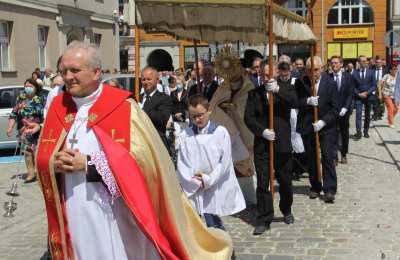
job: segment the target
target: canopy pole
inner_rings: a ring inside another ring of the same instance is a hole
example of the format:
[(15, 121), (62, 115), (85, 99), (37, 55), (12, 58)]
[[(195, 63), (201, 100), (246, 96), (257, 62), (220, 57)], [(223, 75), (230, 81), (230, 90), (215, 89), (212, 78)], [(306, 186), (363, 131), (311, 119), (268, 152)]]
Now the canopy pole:
[(139, 102), (139, 94), (140, 94), (139, 90), (140, 80), (139, 82), (140, 74), (140, 32), (139, 28), (136, 24), (135, 26), (135, 82), (134, 95), (136, 102)]
[(199, 66), (198, 51), (197, 44), (197, 40), (195, 40), (193, 41), (194, 45), (195, 62), (196, 68), (196, 79), (197, 89), (197, 93), (200, 93), (201, 88), (200, 87), (200, 79)]
[[(315, 132), (315, 144), (316, 156), (317, 176), (319, 181), (322, 182), (321, 160), (320, 149), (320, 145), (319, 132)], [(315, 66), (314, 62), (314, 58), (316, 54), (316, 43), (315, 43), (310, 46), (311, 48), (311, 55), (310, 59), (311, 63), (311, 82), (312, 94), (313, 96), (317, 96), (317, 92), (315, 84), (314, 72)], [(307, 11), (308, 24), (311, 28), (313, 27), (312, 6), (312, 1), (308, 0), (307, 3)], [(314, 107), (313, 110), (314, 121), (315, 123), (319, 120), (318, 115), (318, 107)]]
[[(318, 179), (321, 183), (322, 179), (321, 163), (320, 152), (320, 145), (319, 132), (315, 132), (315, 139), (316, 159), (317, 173)], [(310, 58), (311, 64), (311, 73), (312, 77), (311, 81), (312, 87), (312, 94), (313, 96), (317, 96), (316, 81), (315, 83), (314, 72), (315, 67), (314, 60), (314, 59), (316, 51), (315, 45), (314, 43), (311, 47), (311, 60)], [(315, 123), (319, 120), (318, 115), (318, 107), (313, 107), (314, 123)]]
[[(273, 19), (272, 0), (266, 0), (267, 9), (268, 23), (268, 33), (269, 55), (269, 79), (273, 79), (274, 75), (273, 58)], [(274, 185), (275, 176), (274, 167), (274, 141), (269, 141), (269, 165), (270, 185), (270, 191), (272, 195), (272, 199), (274, 199), (275, 188)], [(268, 92), (269, 112), (269, 129), (274, 130), (274, 97), (272, 92)]]

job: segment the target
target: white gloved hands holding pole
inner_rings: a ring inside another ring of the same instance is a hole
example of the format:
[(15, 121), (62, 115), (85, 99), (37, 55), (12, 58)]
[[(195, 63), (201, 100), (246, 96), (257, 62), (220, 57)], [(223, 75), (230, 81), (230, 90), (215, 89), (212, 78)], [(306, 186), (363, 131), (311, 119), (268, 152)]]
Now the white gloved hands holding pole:
[(320, 120), (319, 120), (315, 123), (313, 123), (314, 132), (319, 132), (326, 124), (324, 121)]
[(267, 92), (278, 93), (279, 91), (279, 85), (278, 85), (276, 80), (274, 79), (272, 79), (268, 81), (265, 87)]
[(314, 107), (318, 106), (319, 102), (318, 104), (319, 96), (312, 96), (308, 98), (307, 99), (307, 104), (311, 106), (315, 106)]
[(264, 138), (269, 141), (274, 141), (275, 139), (275, 133), (274, 131), (269, 129), (265, 129), (262, 134), (263, 138)]

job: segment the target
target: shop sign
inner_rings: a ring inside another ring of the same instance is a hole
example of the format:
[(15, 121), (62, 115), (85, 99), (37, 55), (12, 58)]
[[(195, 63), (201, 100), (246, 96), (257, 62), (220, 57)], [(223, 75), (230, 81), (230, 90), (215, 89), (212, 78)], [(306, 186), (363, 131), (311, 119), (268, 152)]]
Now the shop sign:
[(344, 28), (340, 29), (334, 29), (334, 39), (359, 39), (368, 38), (368, 28)]

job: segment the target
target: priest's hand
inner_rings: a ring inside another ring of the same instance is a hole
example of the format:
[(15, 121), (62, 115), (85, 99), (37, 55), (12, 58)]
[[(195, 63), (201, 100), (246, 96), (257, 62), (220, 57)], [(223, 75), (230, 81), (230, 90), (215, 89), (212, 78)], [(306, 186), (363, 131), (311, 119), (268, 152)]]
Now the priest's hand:
[(69, 174), (80, 171), (84, 171), (86, 170), (87, 158), (84, 154), (80, 153), (78, 149), (73, 150), (71, 149), (65, 149), (55, 154), (55, 171), (67, 174)]

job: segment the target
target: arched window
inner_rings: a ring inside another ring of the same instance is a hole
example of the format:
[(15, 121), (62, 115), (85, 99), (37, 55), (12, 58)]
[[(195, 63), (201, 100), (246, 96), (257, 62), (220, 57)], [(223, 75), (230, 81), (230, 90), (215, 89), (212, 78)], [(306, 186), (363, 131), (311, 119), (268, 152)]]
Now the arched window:
[(301, 16), (306, 17), (307, 13), (307, 10), (306, 1), (302, 0), (289, 0), (283, 5), (291, 11)]
[(374, 21), (373, 15), (373, 11), (366, 1), (362, 0), (338, 0), (333, 6), (330, 10), (328, 16), (328, 25), (344, 25), (365, 24), (372, 24)]

